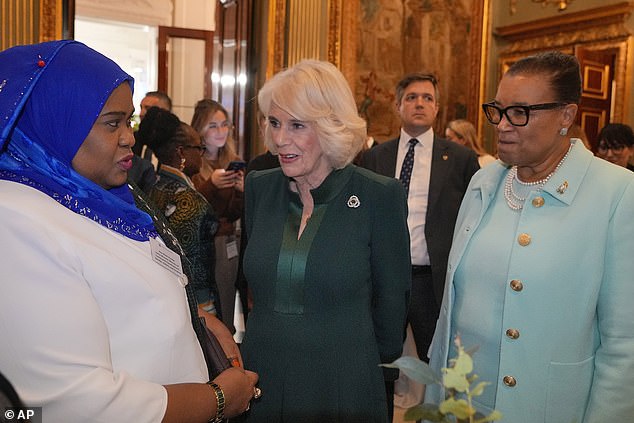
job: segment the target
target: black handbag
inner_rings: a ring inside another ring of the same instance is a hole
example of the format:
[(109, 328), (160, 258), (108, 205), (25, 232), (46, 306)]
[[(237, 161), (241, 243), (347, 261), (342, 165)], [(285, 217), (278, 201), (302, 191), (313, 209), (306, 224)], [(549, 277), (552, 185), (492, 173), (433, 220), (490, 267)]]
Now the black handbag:
[(198, 318), (200, 326), (202, 326), (202, 336), (198, 336), (207, 366), (210, 380), (212, 380), (221, 373), (232, 366), (217, 338), (210, 329), (206, 325), (203, 317)]

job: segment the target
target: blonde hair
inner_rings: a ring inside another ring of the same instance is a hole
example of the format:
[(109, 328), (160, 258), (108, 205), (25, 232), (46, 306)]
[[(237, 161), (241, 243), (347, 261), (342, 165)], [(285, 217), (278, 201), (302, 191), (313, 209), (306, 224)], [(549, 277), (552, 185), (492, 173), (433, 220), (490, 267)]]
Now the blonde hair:
[[(314, 123), (321, 149), (333, 167), (339, 169), (350, 163), (361, 149), (367, 137), (366, 122), (359, 115), (350, 87), (341, 72), (329, 62), (314, 60), (303, 60), (294, 66), (277, 74), (263, 85), (258, 96), (259, 108), (267, 118), (273, 103), (296, 119)], [(265, 144), (274, 155), (277, 151), (270, 133), (269, 125), (266, 125), (265, 136)]]
[[(194, 114), (192, 118), (191, 125), (198, 133), (199, 135), (203, 136), (205, 129), (205, 124), (216, 112), (220, 111), (224, 114), (227, 121), (230, 121), (229, 113), (220, 103), (211, 99), (202, 99), (196, 103)], [(219, 167), (225, 168), (230, 161), (238, 159), (239, 157), (236, 152), (234, 140), (232, 134), (232, 129), (228, 134), (226, 142), (224, 146), (219, 148), (217, 162)], [(207, 158), (204, 162), (202, 173), (206, 173), (209, 170)], [(207, 178), (206, 174), (201, 176)]]
[(482, 145), (477, 135), (476, 127), (469, 121), (462, 119), (458, 119), (449, 122), (446, 127), (454, 132), (460, 139), (464, 141), (464, 145), (476, 152), (477, 155), (480, 156), (488, 154)]

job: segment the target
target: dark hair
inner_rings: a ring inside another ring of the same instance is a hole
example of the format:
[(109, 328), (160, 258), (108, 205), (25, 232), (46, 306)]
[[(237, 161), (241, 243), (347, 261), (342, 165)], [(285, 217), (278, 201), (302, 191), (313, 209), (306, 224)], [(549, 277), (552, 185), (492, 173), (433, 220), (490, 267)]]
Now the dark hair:
[(172, 109), (172, 101), (170, 97), (164, 92), (160, 91), (148, 91), (145, 96), (148, 97), (154, 97), (159, 99), (166, 103), (168, 106), (168, 110), (171, 111)]
[(415, 82), (420, 82), (427, 81), (431, 82), (434, 88), (435, 92), (436, 102), (440, 101), (439, 100), (439, 91), (437, 79), (433, 74), (419, 73), (412, 73), (405, 76), (397, 83), (396, 88), (396, 97), (397, 103), (400, 103), (404, 94), (404, 92), (408, 86)]
[(159, 107), (153, 106), (148, 109), (144, 119), (140, 123), (137, 135), (140, 141), (148, 146), (156, 155), (160, 162), (171, 162), (174, 154), (176, 153), (176, 147), (183, 144), (183, 140), (176, 136), (181, 124), (180, 119), (172, 113)]
[(603, 127), (599, 133), (597, 139), (606, 143), (608, 147), (617, 147), (623, 145), (627, 147), (630, 147), (634, 145), (634, 132), (631, 127), (625, 124), (615, 123), (610, 123)]
[(523, 58), (512, 64), (506, 74), (513, 75), (519, 75), (523, 74), (532, 75), (543, 75), (549, 77), (550, 86), (556, 97), (554, 101), (562, 102), (572, 104), (578, 104), (581, 96), (581, 79), (580, 66), (576, 57), (557, 51), (548, 51)]

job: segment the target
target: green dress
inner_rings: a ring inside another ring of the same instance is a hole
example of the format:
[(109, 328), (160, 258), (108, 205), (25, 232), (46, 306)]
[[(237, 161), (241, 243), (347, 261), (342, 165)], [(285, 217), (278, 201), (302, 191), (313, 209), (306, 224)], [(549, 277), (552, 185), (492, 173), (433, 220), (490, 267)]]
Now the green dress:
[[(411, 279), (409, 236), (406, 222), (407, 206), (403, 188), (396, 179), (381, 176), (351, 164), (343, 169), (333, 171), (319, 187), (311, 191), (316, 207), (301, 237), (297, 239), (302, 207), (299, 196), (289, 190), (289, 179), (278, 169), (249, 173), (246, 184), (246, 226), (248, 243), (245, 254), (244, 267), (254, 304), (248, 320), (242, 351), (245, 367), (260, 373), (259, 385), (263, 392), (261, 399), (253, 402), (246, 420), (258, 422), (387, 422), (387, 411), (383, 370), (378, 364), (393, 361), (401, 355)], [(397, 373), (387, 371), (386, 378), (395, 379)]]

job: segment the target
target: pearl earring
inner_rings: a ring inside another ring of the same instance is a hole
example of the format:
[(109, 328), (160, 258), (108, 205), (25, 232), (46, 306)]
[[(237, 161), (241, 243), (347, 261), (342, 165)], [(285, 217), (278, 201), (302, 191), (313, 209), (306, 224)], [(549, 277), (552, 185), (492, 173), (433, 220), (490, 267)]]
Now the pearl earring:
[(562, 137), (563, 136), (567, 135), (568, 131), (568, 128), (564, 127), (560, 129), (559, 133)]

